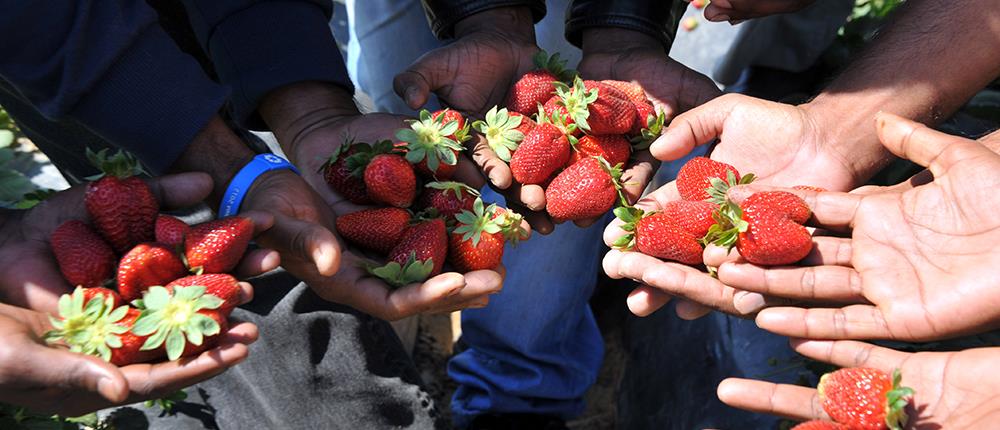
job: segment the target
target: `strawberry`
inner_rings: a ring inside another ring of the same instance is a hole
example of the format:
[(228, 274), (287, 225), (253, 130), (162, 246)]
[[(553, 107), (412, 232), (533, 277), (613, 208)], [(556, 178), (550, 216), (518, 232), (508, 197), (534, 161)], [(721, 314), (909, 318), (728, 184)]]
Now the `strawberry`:
[(375, 251), (381, 254), (387, 254), (400, 240), (412, 217), (408, 210), (392, 207), (359, 211), (341, 216), (336, 219), (336, 231), (343, 237), (349, 241), (361, 247)]
[[(336, 192), (353, 203), (363, 205), (372, 203), (366, 192), (365, 185), (362, 177), (364, 168), (371, 157), (372, 146), (366, 143), (357, 143), (352, 140), (347, 140), (339, 147), (321, 167), (326, 183)], [(364, 155), (355, 158), (356, 162), (350, 162), (351, 157), (359, 153)]]
[(152, 286), (161, 286), (173, 280), (183, 276), (187, 273), (183, 262), (171, 247), (162, 244), (152, 243), (144, 243), (138, 245), (128, 252), (120, 261), (117, 274), (118, 291), (125, 300), (129, 301), (139, 298), (144, 290)]
[(631, 154), (631, 146), (628, 140), (622, 135), (586, 135), (575, 141), (567, 166), (570, 166), (583, 159), (589, 157), (599, 156), (604, 158), (610, 166), (624, 166), (628, 161)]
[(240, 304), (241, 289), (238, 280), (229, 274), (203, 274), (201, 275), (193, 275), (177, 279), (164, 286), (168, 291), (173, 292), (174, 288), (179, 286), (183, 287), (200, 286), (205, 287), (205, 295), (212, 295), (221, 299), (222, 303), (218, 309), (224, 317), (228, 316), (232, 309)]
[(227, 310), (220, 309), (214, 310), (201, 310), (198, 313), (207, 317), (214, 321), (219, 327), (219, 334), (204, 337), (203, 342), (199, 345), (194, 344), (189, 340), (185, 345), (180, 357), (189, 357), (197, 355), (203, 352), (216, 347), (221, 339), (222, 333), (226, 333), (229, 328), (227, 317), (231, 309)]
[(169, 360), (176, 360), (186, 353), (194, 354), (202, 348), (189, 348), (188, 344), (198, 347), (207, 343), (212, 344), (225, 329), (225, 319), (218, 310), (223, 304), (223, 299), (206, 293), (206, 287), (201, 285), (191, 286), (176, 285), (169, 290), (160, 286), (153, 287), (146, 291), (141, 299), (135, 302), (137, 308), (143, 310), (131, 330), (134, 335), (148, 337), (139, 350), (148, 351), (164, 349)]
[(677, 201), (672, 201), (665, 204), (662, 211), (666, 216), (674, 220), (677, 225), (695, 237), (699, 239), (703, 238), (715, 223), (713, 215), (718, 206), (712, 203), (704, 201), (690, 201), (681, 200)]
[[(520, 229), (520, 221), (515, 225), (506, 222), (509, 212), (504, 211), (503, 215), (498, 215), (497, 205), (491, 205), (485, 208), (482, 199), (476, 199), (473, 211), (464, 211), (457, 216), (458, 225), (450, 235), (448, 261), (462, 273), (478, 270), (493, 269), (501, 264), (504, 250), (505, 238), (509, 237), (518, 238), (522, 233)], [(513, 228), (518, 231), (509, 231)]]
[(835, 421), (851, 429), (869, 430), (886, 429), (900, 429), (906, 426), (908, 419), (905, 409), (914, 394), (914, 389), (900, 386), (902, 376), (897, 368), (891, 375), (880, 370), (871, 368), (845, 368), (823, 375), (817, 387), (823, 408)]
[(119, 255), (140, 243), (152, 241), (154, 237), (154, 224), (160, 206), (146, 183), (136, 176), (145, 172), (137, 161), (130, 155), (121, 151), (109, 157), (104, 149), (95, 154), (88, 149), (86, 153), (89, 160), (103, 172), (99, 175), (88, 178), (94, 181), (88, 184), (85, 196), (85, 206), (96, 229)]
[(850, 430), (849, 428), (837, 423), (829, 421), (824, 421), (814, 420), (798, 424), (790, 430)]
[(112, 307), (116, 307), (121, 306), (124, 302), (121, 297), (116, 291), (102, 287), (96, 287), (92, 288), (83, 288), (84, 303), (89, 302), (91, 298), (99, 297), (101, 301), (107, 298), (112, 298)]
[(678, 172), (676, 179), (676, 186), (681, 197), (685, 200), (710, 200), (720, 205), (725, 199), (725, 194), (729, 187), (739, 184), (746, 184), (752, 182), (755, 177), (751, 174), (741, 177), (738, 171), (733, 166), (704, 157), (695, 157), (686, 162)]
[(511, 89), (509, 93), (506, 105), (509, 112), (516, 112), (525, 115), (532, 115), (537, 109), (537, 105), (545, 102), (555, 91), (554, 82), (569, 81), (576, 71), (565, 69), (565, 61), (560, 60), (558, 52), (550, 56), (544, 51), (540, 51), (532, 57), (536, 69), (528, 72), (521, 76)]
[(605, 160), (599, 157), (589, 157), (567, 168), (553, 179), (545, 191), (546, 203), (546, 209), (550, 216), (558, 220), (575, 220), (593, 218), (604, 214), (612, 208), (619, 196), (621, 172), (620, 168), (610, 166)]
[(753, 194), (739, 205), (727, 200), (715, 215), (717, 224), (711, 228), (705, 240), (730, 249), (735, 245), (743, 257), (751, 263), (770, 266), (792, 264), (804, 258), (812, 248), (812, 237), (802, 224), (810, 217), (811, 211), (799, 197), (785, 191), (767, 191)]
[(409, 207), (415, 198), (416, 190), (416, 178), (412, 166), (403, 157), (393, 154), (381, 154), (373, 157), (364, 171), (364, 179), (370, 198), (376, 202), (401, 208)]
[(620, 227), (628, 233), (621, 237), (613, 244), (615, 248), (626, 250), (634, 250), (661, 259), (675, 261), (691, 265), (701, 264), (702, 260), (702, 248), (698, 240), (700, 236), (693, 234), (672, 215), (665, 212), (657, 212), (647, 213), (638, 208), (628, 207), (620, 207), (615, 210), (615, 215), (625, 223)]
[(243, 256), (253, 236), (253, 222), (248, 218), (237, 216), (233, 216), (199, 224), (192, 227), (185, 240), (185, 254), (188, 265), (192, 271), (203, 273), (226, 273), (232, 271)]
[(474, 202), (480, 194), (478, 191), (460, 182), (431, 182), (425, 185), (425, 189), (419, 199), (417, 206), (423, 209), (434, 208), (441, 217), (445, 218), (446, 222), (452, 220), (458, 214), (465, 210), (472, 210)]
[(155, 241), (172, 247), (183, 246), (185, 236), (190, 229), (188, 225), (179, 219), (169, 215), (159, 214), (155, 223)]
[(613, 88), (617, 90), (625, 96), (629, 100), (637, 104), (650, 104), (642, 86), (634, 82), (611, 80), (603, 80), (599, 83)]
[(495, 105), (486, 115), (485, 120), (477, 120), (471, 125), (475, 130), (484, 135), (489, 146), (500, 159), (509, 163), (512, 154), (517, 148), (528, 132), (535, 127), (535, 123), (528, 117), (516, 112), (510, 112), (506, 109), (498, 110)]
[(641, 134), (642, 129), (648, 128), (651, 122), (655, 121), (657, 114), (655, 107), (651, 104), (647, 102), (634, 102), (633, 104), (636, 110), (636, 119), (631, 130), (629, 131), (628, 135), (636, 135)]
[(416, 282), (421, 282), (430, 277), (440, 274), (448, 252), (448, 239), (444, 220), (440, 218), (429, 219), (411, 226), (405, 231), (401, 240), (388, 254), (389, 263), (383, 266), (369, 269), (369, 272), (395, 286), (400, 286)]
[(699, 26), (699, 22), (697, 18), (692, 16), (684, 19), (681, 23), (681, 27), (686, 31), (693, 31)]
[(116, 256), (108, 243), (86, 224), (77, 220), (71, 220), (63, 223), (50, 235), (50, 245), (58, 263), (60, 271), (65, 279), (72, 285), (90, 288), (99, 287), (103, 285), (105, 281), (113, 276), (116, 262)]
[(698, 9), (702, 9), (707, 5), (708, 1), (706, 0), (693, 0), (690, 3), (694, 8)]
[(765, 191), (763, 192), (757, 192), (746, 198), (740, 205), (743, 208), (760, 205), (786, 215), (795, 223), (802, 224), (806, 222), (811, 216), (811, 210), (801, 198), (794, 194), (782, 191)]
[(589, 134), (603, 135), (620, 134), (625, 134), (630, 131), (636, 119), (635, 106), (628, 96), (613, 87), (609, 86), (597, 81), (585, 81), (575, 78), (573, 88), (561, 83), (556, 84), (556, 94), (561, 98), (556, 104), (566, 109), (566, 114), (576, 126)]
[(426, 176), (441, 179), (448, 179), (454, 174), (458, 160), (457, 155), (463, 148), (460, 142), (467, 139), (469, 131), (464, 119), (458, 112), (450, 110), (439, 111), (432, 114), (426, 110), (422, 110), (419, 114), (419, 120), (407, 120), (410, 127), (401, 129), (396, 132), (396, 136), (405, 146), (406, 160), (417, 166), (417, 170)]
[(560, 168), (565, 165), (570, 156), (570, 143), (566, 136), (556, 127), (548, 123), (541, 123), (529, 132), (511, 158), (510, 166), (514, 179), (523, 184), (537, 184), (547, 181)]
[(59, 298), (59, 317), (50, 317), (53, 329), (44, 335), (47, 342), (52, 343), (60, 341), (69, 346), (71, 352), (97, 356), (118, 366), (154, 360), (163, 355), (156, 351), (139, 351), (146, 339), (142, 336), (138, 336), (130, 332), (133, 324), (140, 314), (139, 310), (123, 306), (115, 306), (113, 297), (107, 296), (85, 300), (86, 290), (79, 288), (71, 294), (66, 294)]
[(658, 111), (651, 105), (647, 103), (636, 103), (636, 121), (629, 133), (632, 136), (630, 140), (636, 150), (641, 150), (646, 149), (662, 134), (666, 121), (666, 116), (662, 111)]

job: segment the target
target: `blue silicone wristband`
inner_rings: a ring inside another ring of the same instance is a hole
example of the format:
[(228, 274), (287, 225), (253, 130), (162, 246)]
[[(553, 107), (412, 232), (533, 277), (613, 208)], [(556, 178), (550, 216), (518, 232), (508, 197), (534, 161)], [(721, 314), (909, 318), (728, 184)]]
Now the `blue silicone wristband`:
[(259, 176), (270, 171), (287, 169), (299, 174), (298, 170), (286, 160), (274, 154), (259, 154), (243, 167), (232, 179), (226, 190), (218, 211), (218, 217), (221, 218), (236, 215), (247, 192)]

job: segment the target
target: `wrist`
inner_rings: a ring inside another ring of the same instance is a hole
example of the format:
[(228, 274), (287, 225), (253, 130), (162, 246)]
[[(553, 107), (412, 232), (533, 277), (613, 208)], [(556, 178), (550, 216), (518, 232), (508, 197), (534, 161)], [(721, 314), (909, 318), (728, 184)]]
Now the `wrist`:
[(270, 128), (287, 156), (295, 158), (295, 148), (302, 139), (315, 129), (330, 126), (341, 121), (361, 115), (351, 93), (343, 87), (323, 82), (299, 82), (282, 87), (268, 93), (262, 100), (259, 110), (264, 120)]
[(171, 166), (170, 171), (177, 172), (195, 171), (207, 173), (213, 178), (213, 190), (209, 197), (208, 203), (214, 207), (218, 204), (231, 180), (241, 168), (247, 164), (255, 155), (246, 145), (224, 122), (220, 117), (215, 116), (209, 122), (195, 137), (175, 163)]
[(459, 39), (477, 33), (486, 33), (501, 36), (508, 40), (523, 44), (535, 45), (535, 37), (533, 16), (529, 7), (504, 7), (491, 9), (471, 15), (457, 22), (454, 27), (455, 38)]
[(650, 49), (662, 51), (662, 45), (659, 40), (643, 32), (621, 28), (609, 27), (591, 27), (583, 30), (581, 35), (583, 55), (594, 54), (620, 53), (628, 50), (641, 49)]
[(252, 190), (256, 183), (271, 172), (288, 171), (298, 175), (299, 171), (286, 160), (274, 154), (257, 154), (253, 159), (240, 169), (229, 183), (219, 205), (218, 217), (223, 218), (238, 214), (243, 203)]
[(891, 161), (892, 156), (879, 142), (874, 126), (874, 116), (877, 111), (871, 112), (858, 108), (856, 101), (842, 99), (838, 96), (821, 94), (817, 98), (800, 106), (812, 129), (815, 141), (820, 151), (835, 157), (848, 169), (856, 186), (860, 186)]

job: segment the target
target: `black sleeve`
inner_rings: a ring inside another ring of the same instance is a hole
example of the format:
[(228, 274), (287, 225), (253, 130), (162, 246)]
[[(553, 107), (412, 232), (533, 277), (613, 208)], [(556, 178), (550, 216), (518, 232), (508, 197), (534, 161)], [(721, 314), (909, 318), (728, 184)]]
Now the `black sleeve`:
[(534, 22), (539, 22), (546, 14), (545, 0), (422, 0), (423, 7), (432, 31), (438, 39), (448, 39), (454, 37), (454, 27), (457, 22), (474, 14), (495, 8), (525, 6), (531, 9)]
[(582, 45), (582, 33), (584, 29), (595, 27), (614, 27), (637, 31), (650, 35), (660, 41), (668, 52), (674, 39), (681, 18), (688, 3), (676, 0), (574, 0), (567, 14), (565, 35), (568, 42), (578, 47)]

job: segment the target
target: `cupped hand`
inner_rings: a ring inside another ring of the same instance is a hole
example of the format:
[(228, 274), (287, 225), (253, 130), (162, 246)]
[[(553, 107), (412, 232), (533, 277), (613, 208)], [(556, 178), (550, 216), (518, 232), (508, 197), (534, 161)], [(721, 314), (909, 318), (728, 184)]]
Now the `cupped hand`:
[(809, 267), (764, 268), (736, 262), (724, 263), (719, 270), (719, 279), (735, 288), (799, 300), (826, 303), (824, 308), (780, 307), (762, 310), (756, 319), (760, 327), (783, 335), (828, 339), (867, 339), (932, 340), (976, 333), (1000, 327), (1000, 278), (989, 269), (1000, 263), (1000, 254), (995, 245), (1000, 238), (1000, 221), (993, 214), (1000, 209), (1000, 199), (988, 191), (1000, 186), (1000, 157), (978, 142), (944, 134), (889, 114), (881, 114), (875, 118), (880, 139), (891, 152), (929, 168), (934, 181), (901, 193), (857, 194), (798, 192), (813, 209), (817, 225), (830, 229), (850, 231), (850, 238), (824, 237), (820, 261)]
[[(963, 428), (988, 428), (994, 426), (1000, 416), (1000, 402), (994, 394), (1000, 389), (1000, 378), (991, 370), (996, 360), (1000, 359), (1000, 348), (977, 348), (954, 352), (930, 352), (906, 353), (855, 341), (814, 341), (792, 340), (793, 348), (804, 356), (843, 367), (870, 367), (889, 372), (900, 369), (902, 377), (901, 385), (915, 389), (913, 400), (906, 411), (909, 418), (906, 428), (919, 429)], [(723, 381), (718, 388), (718, 397), (727, 405), (756, 412), (782, 416), (797, 420), (830, 419), (824, 411), (816, 389), (747, 379), (731, 378)]]

